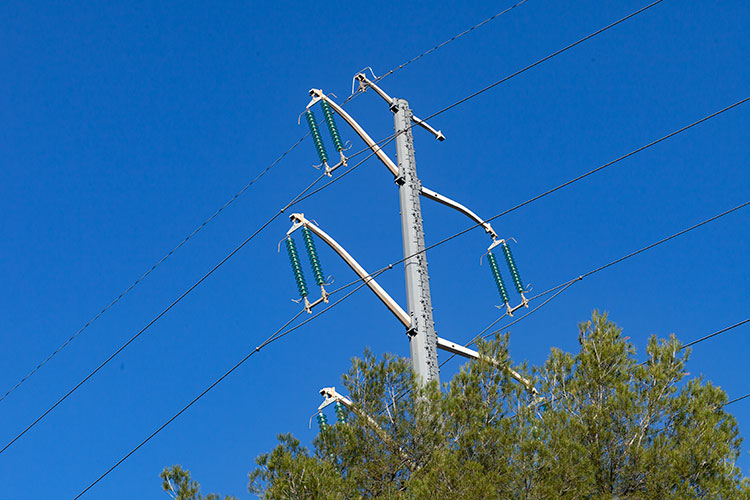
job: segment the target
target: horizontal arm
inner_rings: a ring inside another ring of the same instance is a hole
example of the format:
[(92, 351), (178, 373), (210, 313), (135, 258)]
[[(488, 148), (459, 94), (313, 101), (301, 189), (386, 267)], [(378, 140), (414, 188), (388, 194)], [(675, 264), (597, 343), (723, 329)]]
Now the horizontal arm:
[(398, 169), (395, 164), (382, 149), (352, 117), (337, 104), (330, 99), (319, 89), (311, 89), (309, 94), (313, 97), (312, 101), (308, 104), (308, 108), (320, 100), (325, 101), (335, 112), (341, 116), (373, 152), (389, 170), (395, 178), (398, 176)]
[(531, 382), (516, 371), (508, 366), (502, 365), (493, 359), (486, 357), (475, 351), (457, 343), (438, 337), (437, 347), (451, 353), (475, 360), (484, 359), (491, 362), (505, 371), (518, 382), (522, 384), (526, 389), (528, 391), (535, 395), (538, 393)]
[(316, 225), (307, 220), (302, 213), (294, 213), (289, 218), (296, 224), (290, 229), (289, 234), (300, 227), (306, 227), (311, 231), (336, 252), (375, 294), (381, 301), (408, 330), (411, 326), (411, 318), (403, 309), (346, 250), (331, 237)]
[(487, 233), (494, 239), (498, 237), (491, 225), (476, 214), (467, 207), (449, 198), (427, 188), (421, 187), (420, 195), (454, 209), (462, 213), (482, 226)]
[[(308, 107), (321, 100), (325, 101), (334, 111), (342, 117), (373, 152), (392, 174), (395, 180), (399, 174), (397, 165), (393, 161), (383, 150), (352, 117), (337, 104), (330, 99), (319, 89), (311, 89), (310, 93), (313, 98)], [(420, 194), (426, 197), (458, 211), (462, 213), (483, 226), (486, 232), (494, 238), (498, 238), (496, 234), (489, 223), (484, 222), (483, 219), (465, 206), (432, 190), (422, 187)], [(389, 98), (384, 92), (385, 96)]]

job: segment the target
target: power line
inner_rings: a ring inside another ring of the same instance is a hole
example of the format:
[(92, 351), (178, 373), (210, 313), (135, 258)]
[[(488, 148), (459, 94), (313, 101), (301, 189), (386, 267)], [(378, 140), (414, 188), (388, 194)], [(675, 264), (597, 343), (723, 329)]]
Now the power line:
[[(0, 398), (0, 402), (16, 389), (70, 343), (123, 297), (148, 276), (168, 258), (208, 224), (272, 168), (300, 144), (310, 134), (308, 133), (299, 139), (286, 151), (232, 197), (220, 208), (158, 261), (145, 273), (135, 281), (118, 296), (27, 374), (22, 378)], [(609, 29), (659, 3), (664, 0), (657, 1), (589, 35), (490, 85), (481, 90), (470, 95), (429, 116), (428, 119), (438, 115), (544, 62)], [(396, 71), (478, 28), (527, 1), (523, 0), (423, 53), (390, 70), (385, 74), (375, 79), (379, 81)], [(358, 93), (354, 92), (345, 102), (349, 101)]]
[[(425, 248), (425, 252), (445, 243), (474, 229), (536, 201), (570, 185), (609, 167), (690, 129), (749, 101), (749, 96), (693, 122), (613, 160), (582, 174), (498, 214), (443, 239)], [(634, 252), (571, 280), (539, 294), (532, 298), (537, 298), (562, 288), (554, 296), (516, 320), (511, 325), (530, 315), (556, 297), (574, 283), (588, 276), (636, 255), (651, 248), (699, 227), (745, 206), (750, 202), (748, 202), (730, 210)], [(358, 165), (349, 168), (345, 173), (305, 196), (300, 201), (335, 182), (355, 169)], [(398, 260), (379, 270), (381, 272), (414, 256), (415, 254)], [(385, 146), (399, 134), (394, 134), (380, 141)], [(478, 336), (494, 335), (497, 331), (484, 335), (482, 331), (466, 345), (476, 342)], [(487, 327), (485, 331), (505, 316), (505, 313)], [(440, 365), (453, 358), (453, 355)], [(510, 324), (503, 327), (507, 328)]]
[[(320, 316), (355, 293), (367, 284), (362, 282), (360, 285), (339, 299), (304, 321), (292, 327), (285, 330), (284, 329), (301, 315), (305, 310), (300, 311), (264, 341), (213, 382), (205, 389), (137, 445), (127, 453), (106, 471), (79, 493), (73, 500), (77, 500), (139, 449), (143, 446), (217, 385), (259, 351), (268, 345), (285, 336)], [(355, 280), (336, 291), (350, 286), (360, 280)]]
[(717, 331), (683, 345), (681, 349), (684, 349), (691, 346), (698, 344), (702, 342), (731, 330), (749, 322), (750, 322), (750, 318), (749, 318)]
[[(146, 278), (165, 261), (235, 201), (277, 164), (289, 154), (311, 134), (308, 132), (297, 140), (296, 142), (236, 193), (215, 212), (198, 226), (179, 243), (169, 251), (114, 299), (39, 363), (26, 375), (0, 397), (0, 402), (14, 391), (75, 339), (134, 288)], [(376, 78), (375, 81), (380, 81), (397, 71), (480, 27), (526, 2), (526, 0), (521, 1), (481, 22), (452, 37), (444, 42), (393, 68), (383, 75)], [(342, 106), (354, 98), (359, 92), (355, 92), (345, 100)], [(323, 120), (318, 125), (323, 124)]]
[[(570, 287), (584, 278), (666, 242), (681, 235), (698, 228), (706, 224), (742, 208), (750, 204), (750, 202), (747, 202), (676, 233), (618, 259), (597, 268), (585, 274), (556, 286), (538, 294), (528, 300), (532, 301), (556, 290), (556, 293), (546, 300), (515, 320), (492, 332), (485, 333), (494, 325), (508, 314), (504, 313), (465, 344), (467, 347), (471, 345), (481, 338), (487, 338), (499, 333), (529, 316), (561, 294)], [(727, 332), (746, 323), (750, 322), (749, 318), (735, 324), (705, 336), (682, 346), (682, 349), (686, 348)], [(456, 356), (452, 355), (440, 364), (441, 367)]]
[[(570, 287), (581, 280), (585, 277), (600, 271), (625, 260), (642, 252), (666, 242), (680, 235), (690, 231), (750, 204), (750, 202), (748, 202), (736, 207), (672, 235), (659, 241), (607, 264), (567, 282), (561, 284), (530, 298), (529, 301), (532, 301), (556, 290), (555, 294), (520, 317), (502, 327), (502, 328), (486, 334), (489, 329), (507, 315), (507, 312), (501, 315), (466, 343), (464, 344), (467, 348), (481, 338), (485, 338), (490, 337), (506, 329), (524, 319), (543, 307)], [(686, 348), (727, 332), (746, 323), (750, 322), (750, 317), (735, 324), (715, 332), (683, 345), (681, 349)], [(457, 355), (453, 354), (439, 365), (441, 367), (454, 358)]]
[[(471, 345), (481, 338), (486, 338), (496, 334), (503, 330), (508, 328), (524, 319), (546, 305), (551, 301), (561, 294), (569, 287), (575, 283), (570, 283), (559, 290), (553, 295), (520, 317), (505, 325), (500, 329), (487, 334), (480, 333), (470, 340), (466, 345)], [(536, 297), (528, 299), (531, 301)]]
[(66, 340), (4, 394), (0, 397), (0, 401), (2, 401), (48, 362), (105, 313), (148, 276), (165, 261), (207, 225), (254, 184), (259, 180), (303, 141), (309, 133), (300, 139), (241, 189), (208, 218), (204, 221), (189, 234), (177, 245), (173, 248), (130, 285), (70, 337)]
[(749, 393), (739, 397), (738, 397), (729, 401), (723, 405), (721, 406), (724, 407), (750, 397), (750, 393)]
[[(57, 354), (125, 295), (129, 292), (199, 231), (208, 224), (228, 206), (243, 194), (246, 190), (293, 150), (310, 134), (308, 133), (301, 138), (254, 179), (244, 187), (210, 217), (200, 225), (181, 242), (169, 252), (107, 306), (53, 352), (2, 396), (0, 402), (4, 399)], [(657, 1), (557, 51), (506, 77), (430, 115), (427, 120), (457, 106), (534, 67), (613, 27), (663, 1)], [(520, 5), (527, 0), (523, 0), (429, 50), (389, 71), (375, 80), (380, 81), (394, 72), (466, 34)], [(357, 95), (355, 91), (344, 103), (348, 102)], [(584, 177), (594, 172), (584, 173)]]
[[(122, 345), (77, 384), (73, 387), (2, 448), (0, 450), (0, 454), (2, 453), (46, 416), (115, 357), (190, 293), (261, 232), (288, 209), (301, 201), (302, 197), (320, 181), (326, 174), (322, 174), (274, 215), (265, 222), (240, 244), (162, 311), (140, 330)], [(357, 164), (353, 168), (365, 162), (375, 154), (374, 150)], [(366, 148), (354, 154), (357, 155), (370, 149)]]
[[(698, 228), (750, 205), (750, 201), (748, 201), (675, 233), (630, 253), (622, 257), (618, 258), (577, 277), (560, 284), (539, 294), (533, 298), (537, 298), (553, 291), (557, 290), (556, 294), (543, 303), (545, 304), (571, 286), (587, 277), (592, 275), (626, 260)], [(720, 331), (698, 340), (688, 345), (699, 342), (724, 332)], [(749, 319), (723, 330), (725, 331), (750, 321)], [(502, 329), (483, 335), (484, 338), (499, 333)], [(527, 314), (532, 314), (533, 310)], [(502, 328), (507, 328), (510, 324)]]
[(657, 0), (652, 3), (612, 23), (574, 42), (515, 72), (493, 83), (474, 93), (469, 95), (438, 111), (424, 119), (426, 121), (475, 97), (497, 86), (514, 77), (519, 75), (576, 46), (614, 27), (662, 2), (664, 0)]
[[(303, 313), (304, 309), (297, 313), (254, 349), (212, 383), (197, 396), (149, 435), (77, 495), (73, 500), (77, 500), (80, 497), (154, 437), (217, 385), (254, 355), (268, 345), (289, 334), (315, 319), (351, 296), (367, 284), (363, 279), (358, 278), (330, 292), (328, 296), (330, 297), (360, 282), (359, 286), (323, 309), (302, 322), (290, 328), (285, 329)], [(382, 270), (370, 275), (371, 280), (391, 268), (387, 267)]]
[[(680, 350), (699, 343), (731, 330), (744, 324), (750, 322), (750, 318), (749, 318), (712, 333), (704, 336), (694, 341), (688, 343), (681, 346)], [(729, 405), (740, 401), (750, 397), (750, 392), (744, 395), (731, 400), (721, 405), (716, 406), (715, 409), (721, 409)], [(558, 402), (567, 399), (570, 395), (570, 393), (565, 393), (557, 399)], [(548, 405), (551, 401), (546, 400), (541, 403), (541, 406)], [(649, 361), (644, 361), (638, 365), (640, 366), (645, 365)], [(514, 418), (518, 415), (517, 413), (510, 418)]]
[[(307, 197), (302, 197), (303, 192), (300, 196), (270, 219), (238, 247), (160, 314), (90, 374), (44, 413), (20, 434), (0, 450), (0, 454), (6, 449), (65, 399), (129, 344), (182, 299), (255, 236), (294, 203), (298, 202)], [(598, 168), (512, 208), (485, 221), (486, 222), (493, 220), (581, 179), (662, 141), (698, 124), (745, 102), (750, 98), (747, 98), (673, 133)], [(624, 21), (663, 1), (659, 0), (634, 13), (554, 53), (522, 70), (511, 75), (482, 90), (471, 95), (435, 113), (429, 117), (435, 116), (454, 107), (527, 70)], [(480, 225), (478, 224), (427, 247), (424, 251), (433, 248), (450, 240)], [(365, 160), (350, 168), (344, 175), (350, 172), (374, 154), (373, 152)], [(384, 270), (411, 257), (408, 256), (382, 269)], [(306, 191), (310, 189), (321, 178), (318, 178)], [(335, 178), (326, 185), (335, 182)]]
[[(750, 100), (748, 97), (650, 143), (545, 192), (485, 220), (484, 223), (494, 220), (597, 172), (691, 128)], [(115, 353), (58, 401), (4, 447), (0, 450), (0, 454), (17, 440), (102, 367), (107, 363), (131, 342), (190, 292), (230, 257), (249, 241), (249, 239), (243, 243), (191, 288), (181, 296), (144, 328), (119, 349)], [(694, 226), (607, 264), (576, 278), (570, 282), (578, 281), (588, 276), (664, 242), (750, 204), (750, 201)], [(473, 229), (482, 225), (482, 223), (478, 223), (426, 247), (423, 252), (430, 250), (468, 232)], [(289, 204), (265, 223), (251, 238), (272, 222), (292, 204)], [(416, 255), (416, 254), (400, 259), (380, 269), (376, 274), (384, 271)], [(322, 175), (318, 179), (293, 200), (293, 204), (301, 201), (308, 190), (321, 179)], [(374, 149), (366, 158), (348, 169), (344, 175), (355, 169), (375, 154)], [(382, 141), (388, 143), (396, 134)], [(327, 182), (326, 187), (332, 184), (337, 179)], [(563, 283), (560, 287), (569, 285), (567, 283)]]
[(528, 0), (521, 0), (515, 4), (499, 12), (479, 23), (454, 36), (411, 59), (391, 69), (381, 76), (375, 78), (374, 81), (377, 82), (408, 65), (437, 50), (463, 36), (501, 16), (518, 7), (525, 3)]
[[(465, 232), (513, 211), (527, 204), (537, 200), (610, 166), (637, 153), (672, 137), (748, 101), (750, 96), (667, 135), (625, 155), (558, 186), (504, 212), (466, 229)], [(615, 26), (639, 14), (663, 1), (658, 0), (585, 37), (561, 49), (556, 51), (533, 63), (505, 77), (486, 87), (463, 98), (433, 113), (422, 121), (426, 121), (447, 111), (515, 77), (552, 58)], [(412, 123), (408, 128), (414, 128), (418, 124)], [(358, 93), (354, 92), (346, 102)], [(390, 137), (395, 138), (398, 133)]]
[[(277, 340), (319, 316), (363, 287), (367, 284), (363, 281), (358, 287), (320, 312), (298, 325), (286, 331), (281, 331), (299, 316), (301, 312), (295, 316), (258, 347), (246, 356), (178, 412), (158, 428), (79, 494), (74, 500), (81, 496), (145, 444), (214, 387), (254, 354), (267, 345)], [(523, 319), (545, 305), (566, 290), (570, 286), (586, 277), (648, 250), (679, 236), (736, 211), (750, 204), (750, 202), (746, 202), (740, 205), (676, 233), (597, 268), (589, 272), (552, 289), (541, 293), (533, 298), (538, 298), (557, 288), (556, 293), (544, 302), (513, 322), (505, 326), (504, 329)], [(684, 347), (696, 344), (737, 327), (750, 321), (749, 317), (748, 319), (718, 331), (685, 345)], [(375, 278), (398, 263), (397, 262), (383, 268), (370, 277)], [(333, 293), (350, 286), (355, 283), (364, 280), (360, 278), (349, 283)], [(483, 332), (473, 339), (468, 345), (479, 338)], [(742, 397), (729, 403), (739, 401)], [(495, 323), (504, 316), (503, 314)]]
[[(724, 328), (695, 340), (681, 346), (679, 350), (683, 350), (694, 345), (698, 344), (717, 336), (721, 335), (738, 327), (746, 323), (750, 322), (750, 318), (744, 320), (734, 324), (728, 327)], [(646, 360), (639, 364), (644, 365), (648, 364), (650, 360)]]
[[(424, 250), (402, 258), (381, 269), (399, 264), (417, 255), (442, 245), (487, 223), (495, 220), (534, 202), (619, 162), (658, 144), (697, 125), (750, 101), (750, 96), (741, 100), (662, 137), (598, 167), (578, 176), (495, 215), (444, 238), (428, 246)], [(584, 277), (599, 271), (605, 267), (587, 273)], [(731, 211), (744, 207), (747, 203), (730, 210)], [(566, 286), (567, 282), (557, 286), (559, 287)], [(620, 259), (623, 260), (633, 255), (629, 255)], [(555, 290), (550, 288), (545, 294)], [(717, 218), (726, 214), (718, 214)], [(638, 253), (647, 249), (642, 249), (635, 253)], [(611, 262), (608, 266), (618, 262)], [(579, 277), (572, 282), (583, 278)], [(707, 223), (711, 220), (702, 223)]]
[[(427, 247), (425, 251), (433, 248), (485, 224), (508, 214), (564, 188), (639, 153), (720, 115), (750, 101), (750, 96), (736, 102), (672, 132), (600, 166), (586, 172), (559, 185), (535, 196), (479, 223), (474, 224), (459, 232), (454, 234)], [(340, 178), (356, 169), (363, 162), (361, 162), (348, 169), (345, 173), (330, 181), (325, 185), (302, 197), (299, 201), (303, 200), (331, 184), (337, 182)], [(381, 140), (376, 144), (381, 144), (380, 149), (392, 141), (400, 133), (395, 133)], [(417, 254), (405, 257), (393, 264), (398, 264)], [(417, 125), (412, 123), (411, 127)]]

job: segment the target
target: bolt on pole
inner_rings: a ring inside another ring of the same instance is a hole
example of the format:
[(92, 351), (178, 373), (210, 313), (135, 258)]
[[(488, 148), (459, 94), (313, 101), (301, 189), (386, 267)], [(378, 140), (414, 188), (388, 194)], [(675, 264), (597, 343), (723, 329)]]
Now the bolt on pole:
[(398, 167), (398, 175), (396, 182), (399, 186), (399, 193), (402, 229), (408, 312), (411, 318), (411, 327), (408, 332), (412, 367), (423, 384), (434, 380), (439, 382), (439, 372), (437, 354), (437, 336), (434, 323), (430, 292), (420, 200), (421, 184), (417, 175), (412, 130), (411, 132), (412, 113), (407, 101), (402, 99), (393, 99), (392, 106), (394, 113)]

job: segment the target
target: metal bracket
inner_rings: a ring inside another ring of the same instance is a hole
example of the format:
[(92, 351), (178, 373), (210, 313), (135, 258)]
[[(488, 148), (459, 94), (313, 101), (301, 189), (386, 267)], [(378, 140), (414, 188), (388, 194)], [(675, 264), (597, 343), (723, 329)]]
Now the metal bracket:
[[(287, 234), (289, 235), (301, 227), (305, 226), (336, 252), (375, 294), (381, 301), (391, 312), (405, 327), (410, 328), (412, 323), (410, 317), (406, 312), (342, 246), (320, 228), (304, 217), (303, 213), (294, 213), (289, 216), (293, 224)], [(323, 297), (311, 304), (311, 308), (323, 301)]]
[(372, 417), (361, 410), (348, 398), (338, 393), (334, 387), (325, 387), (320, 390), (320, 395), (324, 397), (324, 402), (318, 408), (318, 412), (333, 403), (338, 401), (348, 409), (365, 420), (368, 425), (382, 441), (396, 448), (404, 461), (406, 461), (412, 468), (416, 467), (413, 461), (409, 456), (382, 428)]
[(438, 337), (437, 343), (437, 347), (451, 353), (475, 360), (486, 360), (492, 363), (508, 373), (511, 377), (520, 383), (534, 396), (538, 396), (538, 392), (530, 381), (524, 377), (519, 373), (508, 366), (500, 363), (493, 359), (483, 355), (476, 351), (464, 346), (448, 340)]
[[(346, 122), (393, 175), (398, 185), (399, 179), (399, 174), (398, 167), (393, 161), (382, 149), (349, 114), (333, 101), (320, 89), (311, 89), (310, 92), (312, 99), (308, 105), (308, 108), (322, 99)], [(447, 197), (427, 188), (420, 186), (420, 194), (432, 200), (454, 209), (462, 213), (477, 223), (480, 224), (491, 237), (497, 238), (497, 235), (491, 225), (465, 206)], [(389, 103), (393, 101), (390, 97), (381, 90), (383, 96)], [(330, 169), (331, 172), (340, 167), (340, 163)], [(360, 74), (364, 80), (369, 82), (363, 74)]]
[(459, 211), (483, 227), (486, 233), (490, 235), (493, 239), (497, 239), (497, 235), (490, 223), (485, 221), (467, 207), (451, 199), (432, 190), (422, 186), (419, 193), (427, 198)]
[[(392, 98), (373, 82), (367, 78), (364, 73), (359, 73), (353, 78), (359, 82), (360, 90), (366, 90), (368, 87), (373, 89), (376, 93), (387, 102), (392, 113), (397, 111), (397, 106), (394, 99)], [(411, 120), (417, 125), (423, 128), (435, 136), (441, 142), (445, 140), (444, 134), (440, 131), (436, 130), (424, 121), (413, 115), (412, 114)]]

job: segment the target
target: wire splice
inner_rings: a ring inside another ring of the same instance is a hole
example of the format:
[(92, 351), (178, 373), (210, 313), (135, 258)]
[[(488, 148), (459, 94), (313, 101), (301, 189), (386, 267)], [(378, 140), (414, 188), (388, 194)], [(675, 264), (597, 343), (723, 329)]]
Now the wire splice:
[(519, 294), (523, 294), (525, 291), (518, 271), (509, 246), (508, 246), (507, 242), (502, 242), (502, 249), (513, 281), (516, 289)]
[(295, 279), (301, 298), (306, 299), (308, 291), (298, 253), (294, 241), (291, 237), (286, 237), (285, 243)]
[(314, 115), (310, 109), (306, 109), (305, 114), (306, 120), (317, 152), (320, 160), (323, 165), (327, 167), (328, 165), (328, 156)]
[(488, 259), (492, 275), (495, 281), (500, 295), (502, 299), (505, 304), (509, 304), (509, 297), (502, 277), (494, 254), (490, 251), (488, 254)]

